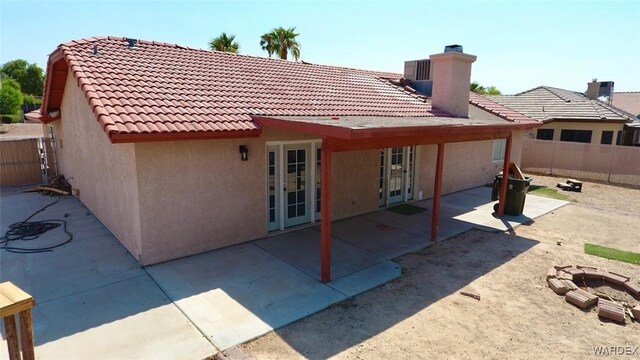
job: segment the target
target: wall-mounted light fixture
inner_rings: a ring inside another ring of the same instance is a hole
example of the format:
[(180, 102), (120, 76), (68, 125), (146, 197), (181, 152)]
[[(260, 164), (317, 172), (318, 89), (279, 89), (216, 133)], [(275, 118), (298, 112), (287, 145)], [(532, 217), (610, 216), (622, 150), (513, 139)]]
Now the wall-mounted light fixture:
[(248, 159), (248, 148), (244, 145), (240, 145), (239, 148), (239, 152), (241, 155), (241, 161), (247, 161)]

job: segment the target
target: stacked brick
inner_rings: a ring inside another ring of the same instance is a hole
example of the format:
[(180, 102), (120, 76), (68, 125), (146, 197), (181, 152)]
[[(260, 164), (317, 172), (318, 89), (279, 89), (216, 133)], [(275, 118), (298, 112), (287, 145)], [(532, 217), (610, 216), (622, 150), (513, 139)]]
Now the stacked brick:
[[(557, 265), (548, 269), (546, 278), (549, 286), (556, 294), (564, 296), (566, 301), (582, 309), (588, 309), (596, 305), (598, 306), (598, 317), (605, 318), (620, 323), (625, 323), (625, 307), (613, 301), (602, 299), (595, 295), (578, 287), (573, 281), (586, 280), (599, 280), (625, 288), (631, 294), (636, 298), (640, 297), (640, 283), (632, 281), (629, 277), (597, 268), (579, 265), (575, 268), (570, 265)], [(640, 303), (630, 311), (636, 321), (640, 321)]]

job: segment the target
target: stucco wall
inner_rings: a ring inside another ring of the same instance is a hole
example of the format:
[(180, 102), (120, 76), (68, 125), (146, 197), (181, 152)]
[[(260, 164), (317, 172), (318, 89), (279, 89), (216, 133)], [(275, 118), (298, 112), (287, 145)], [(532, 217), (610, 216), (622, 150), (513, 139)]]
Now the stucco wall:
[(612, 144), (616, 145), (617, 132), (623, 130), (625, 124), (617, 123), (583, 122), (572, 122), (554, 121), (549, 123), (545, 123), (542, 127), (542, 129), (554, 129), (553, 141), (560, 141), (562, 129), (581, 130), (592, 130), (591, 144), (601, 144), (602, 131), (614, 131)]
[(55, 128), (58, 165), (60, 171), (74, 188), (79, 190), (79, 198), (123, 244), (138, 259), (141, 252), (140, 241), (141, 237), (139, 222), (138, 192), (134, 148), (134, 144), (111, 144), (92, 112), (82, 92), (69, 71), (61, 107), (62, 118), (50, 124)]
[(332, 158), (333, 163), (332, 170), (332, 215), (333, 219), (339, 219), (378, 210), (378, 188), (380, 153), (379, 149), (362, 151), (333, 153)]
[[(261, 137), (253, 139), (238, 139), (165, 142), (136, 144), (136, 156), (140, 202), (142, 238), (142, 265), (151, 264), (256, 239), (267, 235), (265, 174), (266, 170), (266, 142), (315, 139), (305, 134), (265, 129)], [(337, 219), (377, 210), (377, 150), (372, 151), (341, 153), (333, 155), (333, 218)], [(241, 161), (238, 151), (239, 145), (246, 145), (249, 150), (249, 161)]]
[[(502, 169), (503, 161), (492, 161), (493, 146), (494, 140), (481, 141), (454, 143), (445, 144), (444, 153), (444, 162), (442, 188), (442, 195), (484, 185), (493, 181), (494, 176)], [(417, 192), (414, 198), (418, 200), (419, 192), (423, 191), (423, 198), (433, 197), (433, 191), (437, 153), (437, 145), (419, 146), (419, 166), (417, 170)], [(513, 132), (512, 141), (511, 161), (520, 164), (524, 132), (517, 131)]]

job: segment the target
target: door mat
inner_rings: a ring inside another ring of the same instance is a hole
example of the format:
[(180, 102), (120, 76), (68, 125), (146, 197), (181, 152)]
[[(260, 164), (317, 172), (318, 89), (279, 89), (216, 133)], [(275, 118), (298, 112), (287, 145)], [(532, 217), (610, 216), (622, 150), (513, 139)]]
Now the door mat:
[(420, 213), (427, 210), (427, 209), (413, 205), (409, 204), (402, 204), (386, 209), (400, 214), (407, 215), (412, 215)]

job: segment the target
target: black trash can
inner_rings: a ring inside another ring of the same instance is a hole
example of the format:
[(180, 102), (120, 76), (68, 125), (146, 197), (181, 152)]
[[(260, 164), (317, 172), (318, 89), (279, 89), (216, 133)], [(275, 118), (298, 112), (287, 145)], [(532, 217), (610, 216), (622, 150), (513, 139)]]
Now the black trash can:
[[(532, 179), (531, 177), (527, 177), (523, 180), (512, 178), (508, 178), (507, 189), (507, 193), (505, 205), (505, 214), (512, 215), (518, 215), (522, 214), (526, 197)], [(494, 201), (499, 199), (500, 188), (502, 179), (502, 175), (498, 174), (494, 179), (492, 191), (491, 200)], [(494, 209), (497, 213), (498, 204), (494, 204)]]

